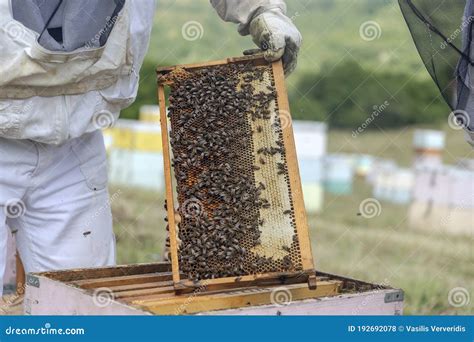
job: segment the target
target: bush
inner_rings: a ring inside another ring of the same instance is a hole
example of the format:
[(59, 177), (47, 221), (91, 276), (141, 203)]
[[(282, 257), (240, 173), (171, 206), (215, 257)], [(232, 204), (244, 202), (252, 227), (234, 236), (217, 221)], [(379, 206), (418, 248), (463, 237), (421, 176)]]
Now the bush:
[(322, 68), (323, 72), (316, 74), (309, 74), (300, 79), (298, 86), (299, 94), (307, 94), (303, 97), (291, 96), (292, 110), (296, 119), (323, 120), (333, 127), (341, 127), (355, 129), (372, 116), (375, 111), (379, 111), (370, 127), (394, 127), (425, 123), (431, 124), (441, 122), (445, 120), (450, 111), (448, 106), (444, 103), (431, 79), (419, 80), (410, 75), (390, 72), (380, 72), (363, 69), (357, 62), (350, 61), (332, 68)]

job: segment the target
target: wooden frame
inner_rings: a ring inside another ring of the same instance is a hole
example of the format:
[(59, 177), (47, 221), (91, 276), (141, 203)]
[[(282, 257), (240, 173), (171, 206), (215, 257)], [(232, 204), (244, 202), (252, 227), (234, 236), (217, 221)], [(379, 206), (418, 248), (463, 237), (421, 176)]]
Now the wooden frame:
[[(158, 99), (160, 111), (160, 120), (162, 131), (163, 154), (166, 189), (167, 209), (170, 239), (170, 246), (173, 280), (176, 290), (184, 291), (198, 287), (202, 287), (204, 282), (207, 286), (220, 286), (229, 288), (242, 286), (242, 284), (252, 285), (274, 283), (300, 283), (307, 282), (310, 289), (316, 289), (316, 279), (314, 275), (315, 266), (313, 260), (306, 214), (296, 152), (295, 141), (291, 124), (282, 126), (283, 140), (285, 146), (288, 172), (298, 238), (302, 261), (302, 271), (291, 273), (270, 273), (224, 278), (194, 282), (181, 279), (178, 259), (177, 220), (174, 203), (173, 190), (173, 182), (168, 131), (168, 123), (166, 107), (165, 85), (169, 85), (166, 75), (177, 68), (190, 69), (195, 69), (232, 63), (253, 63), (257, 65), (269, 65), (261, 55), (253, 56), (238, 57), (202, 63), (175, 66), (171, 67), (161, 67), (157, 69), (158, 79)], [(278, 112), (282, 123), (291, 119), (282, 61), (278, 61), (271, 64), (277, 93)]]
[(25, 286), (26, 275), (24, 267), (18, 251), (17, 249), (16, 254), (16, 283), (17, 289), (16, 287), (16, 292), (19, 296), (24, 294)]

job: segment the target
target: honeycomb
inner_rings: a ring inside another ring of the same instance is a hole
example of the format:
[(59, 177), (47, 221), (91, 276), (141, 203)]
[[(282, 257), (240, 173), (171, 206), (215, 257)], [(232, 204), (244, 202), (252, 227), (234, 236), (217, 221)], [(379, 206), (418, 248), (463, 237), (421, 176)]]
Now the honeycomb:
[(287, 167), (286, 150), (283, 140), (282, 121), (279, 112), (272, 66), (249, 63), (232, 63), (193, 69), (177, 68), (165, 76), (170, 89), (168, 115), (171, 127), (170, 136), (177, 198), (181, 220), (178, 226), (179, 249), (178, 254), (180, 271), (192, 280), (209, 279), (280, 272), (297, 272), (303, 270)]

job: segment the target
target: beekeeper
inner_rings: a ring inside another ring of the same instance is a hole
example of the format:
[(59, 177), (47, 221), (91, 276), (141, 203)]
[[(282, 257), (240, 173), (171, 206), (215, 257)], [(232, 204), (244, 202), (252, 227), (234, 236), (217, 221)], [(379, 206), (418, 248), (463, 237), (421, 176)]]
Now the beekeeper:
[[(0, 294), (2, 289), (5, 264), (7, 225), (16, 231), (17, 246), (27, 272), (83, 267), (99, 267), (115, 264), (115, 245), (107, 184), (106, 154), (100, 129), (114, 124), (121, 110), (134, 102), (138, 87), (138, 74), (148, 47), (155, 9), (154, 0), (47, 0), (0, 0), (0, 43), (2, 50), (0, 57)], [(211, 0), (212, 5), (223, 20), (237, 24), (240, 35), (251, 35), (255, 43), (265, 50), (265, 57), (271, 61), (282, 58), (287, 74), (295, 68), (301, 37), (291, 20), (286, 15), (286, 6), (282, 0)]]

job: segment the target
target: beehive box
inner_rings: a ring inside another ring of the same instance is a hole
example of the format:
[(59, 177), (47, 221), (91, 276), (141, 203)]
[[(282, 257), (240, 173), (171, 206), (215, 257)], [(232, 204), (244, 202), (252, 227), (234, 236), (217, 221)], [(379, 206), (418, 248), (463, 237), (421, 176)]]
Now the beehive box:
[(175, 294), (170, 263), (156, 263), (89, 269), (80, 269), (28, 274), (24, 306), (24, 313), (30, 315), (180, 315), (184, 314), (207, 315), (400, 315), (403, 311), (403, 291), (384, 285), (377, 285), (324, 273), (315, 272), (318, 282), (317, 290), (309, 290), (306, 284), (270, 285), (236, 288), (223, 290), (212, 287), (194, 289), (193, 293)]
[[(158, 69), (158, 93), (161, 116), (171, 254), (175, 286), (182, 288), (201, 286), (203, 280), (208, 284), (237, 284), (272, 279), (300, 282), (309, 281), (314, 288), (314, 268), (301, 186), (283, 70), (281, 62), (268, 63), (261, 57), (243, 57), (199, 64), (178, 66)], [(169, 106), (167, 112), (165, 87), (170, 87)], [(167, 136), (169, 124), (171, 129)]]

